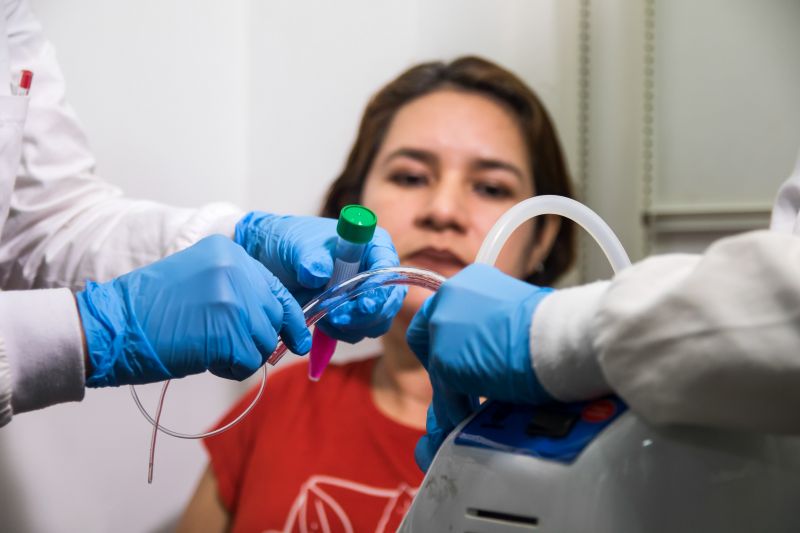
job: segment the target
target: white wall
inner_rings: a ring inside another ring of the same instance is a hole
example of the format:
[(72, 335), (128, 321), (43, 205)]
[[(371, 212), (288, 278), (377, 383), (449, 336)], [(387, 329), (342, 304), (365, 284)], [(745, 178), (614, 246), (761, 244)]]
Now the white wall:
[(655, 80), (655, 171), (649, 210), (653, 221), (651, 247), (653, 251), (702, 250), (713, 240), (727, 234), (767, 227), (772, 203), (778, 187), (791, 171), (800, 145), (800, 35), (796, 27), (800, 17), (800, 2), (793, 0), (707, 0), (700, 2), (685, 0), (656, 1)]
[(664, 206), (694, 204), (742, 206), (756, 205), (771, 206), (776, 189), (792, 170), (800, 141), (800, 35), (796, 24), (800, 21), (800, 2), (792, 0), (706, 0), (699, 2), (688, 0), (670, 0), (657, 3), (656, 85), (659, 162), (654, 203)]
[[(563, 22), (563, 12), (574, 7), (574, 2), (510, 0), (436, 1), (415, 0), (397, 1), (352, 0), (344, 3), (319, 0), (278, 0), (269, 2), (252, 2), (249, 15), (251, 104), (249, 174), (250, 203), (293, 212), (316, 211), (330, 182), (341, 169), (354, 137), (360, 116), (368, 97), (403, 70), (418, 62), (474, 53), (487, 56), (511, 68), (536, 88), (559, 122), (564, 122), (565, 135), (573, 137), (574, 123), (565, 119), (574, 108), (574, 91), (564, 89), (564, 78), (572, 75), (575, 64), (568, 46), (574, 47), (574, 28)], [(276, 182), (289, 186), (276, 188)]]
[(49, 38), (53, 42), (67, 80), (68, 97), (87, 130), (98, 159), (98, 173), (123, 186), (129, 195), (189, 206), (216, 200), (226, 200), (241, 203), (246, 194), (247, 64), (245, 20), (247, 4), (244, 0), (145, 0), (109, 2), (101, 0), (31, 0)]
[[(536, 87), (560, 124), (570, 153), (574, 153), (575, 1), (543, 0), (336, 1), (150, 0), (106, 2), (99, 0), (32, 0), (47, 34), (55, 44), (68, 84), (68, 96), (81, 118), (97, 155), (99, 172), (132, 195), (186, 206), (227, 199), (245, 207), (296, 213), (315, 213), (324, 190), (341, 167), (365, 101), (378, 87), (415, 62), (476, 52), (507, 65)], [(0, 432), (0, 529), (7, 531), (152, 531), (167, 528), (184, 506), (206, 461), (199, 443), (160, 436), (154, 485), (145, 484), (149, 428), (134, 406), (126, 389), (88, 391), (84, 402), (21, 415)], [(237, 387), (213, 378), (196, 377), (174, 383), (165, 409), (166, 422), (191, 432), (209, 426), (237, 394)]]
[[(588, 81), (586, 142), (581, 151), (587, 154), (584, 200), (604, 218), (618, 234), (634, 260), (647, 254), (673, 251), (698, 252), (723, 235), (766, 227), (777, 186), (790, 174), (800, 143), (800, 72), (800, 35), (795, 28), (800, 16), (800, 3), (795, 0), (706, 0), (699, 2), (688, 0), (589, 0), (586, 17)], [(606, 261), (593, 243), (584, 246), (583, 279), (606, 277), (611, 273)]]

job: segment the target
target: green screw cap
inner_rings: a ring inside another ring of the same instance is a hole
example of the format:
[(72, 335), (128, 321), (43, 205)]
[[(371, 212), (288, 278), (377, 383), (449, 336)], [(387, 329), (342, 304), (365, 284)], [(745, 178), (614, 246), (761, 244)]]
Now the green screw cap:
[(337, 226), (337, 232), (340, 237), (350, 242), (357, 244), (363, 244), (367, 243), (372, 239), (377, 223), (377, 216), (370, 210), (358, 204), (352, 204), (343, 207), (340, 213)]

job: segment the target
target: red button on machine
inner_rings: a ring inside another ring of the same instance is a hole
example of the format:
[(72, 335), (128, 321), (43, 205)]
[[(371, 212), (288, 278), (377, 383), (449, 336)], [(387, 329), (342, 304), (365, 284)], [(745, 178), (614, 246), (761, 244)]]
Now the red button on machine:
[(593, 402), (585, 406), (581, 413), (582, 420), (592, 423), (598, 423), (606, 421), (614, 415), (616, 411), (616, 407), (612, 401), (607, 399), (601, 399)]

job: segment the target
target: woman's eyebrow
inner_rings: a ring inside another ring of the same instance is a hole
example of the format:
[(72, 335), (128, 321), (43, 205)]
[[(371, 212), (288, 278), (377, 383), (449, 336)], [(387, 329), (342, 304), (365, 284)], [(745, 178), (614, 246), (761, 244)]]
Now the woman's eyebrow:
[(387, 164), (392, 160), (399, 157), (406, 157), (420, 162), (435, 168), (438, 164), (438, 157), (432, 152), (425, 150), (413, 148), (403, 147), (395, 150), (384, 158), (383, 165)]
[(477, 170), (505, 170), (515, 175), (520, 181), (524, 181), (525, 177), (523, 171), (515, 165), (501, 160), (493, 159), (478, 159), (472, 166)]

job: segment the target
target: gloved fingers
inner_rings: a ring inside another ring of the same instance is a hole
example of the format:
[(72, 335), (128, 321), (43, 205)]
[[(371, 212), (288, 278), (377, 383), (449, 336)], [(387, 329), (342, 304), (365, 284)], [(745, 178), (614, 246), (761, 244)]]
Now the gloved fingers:
[(356, 304), (351, 310), (349, 318), (345, 323), (338, 324), (337, 317), (333, 318), (332, 323), (339, 325), (344, 329), (355, 330), (361, 330), (365, 336), (374, 338), (385, 334), (388, 330), (393, 319), (402, 306), (408, 287), (394, 286), (374, 289), (364, 294), (356, 300)]
[(294, 274), (294, 280), (286, 285), (293, 287), (296, 283), (301, 287), (309, 289), (322, 289), (331, 277), (334, 268), (333, 255), (337, 240), (336, 227), (336, 221), (327, 218), (317, 217), (286, 217), (288, 222), (277, 237), (280, 250), (279, 255), (285, 269)]
[[(454, 413), (448, 413), (449, 403), (453, 398), (447, 399), (453, 392), (440, 384), (438, 386), (434, 385), (434, 392), (432, 404), (428, 408), (426, 424), (426, 435), (420, 438), (415, 448), (415, 461), (423, 472), (427, 472), (437, 452), (449, 434), (464, 418)], [(466, 415), (471, 414), (475, 407), (471, 406), (473, 399), (462, 400), (460, 407)]]
[(250, 255), (255, 257), (264, 244), (265, 236), (260, 230), (267, 220), (274, 218), (274, 215), (269, 214), (257, 211), (253, 211), (248, 213), (236, 224), (234, 232), (234, 242), (243, 247)]
[[(319, 324), (325, 333), (332, 337), (346, 342), (353, 343), (360, 341), (365, 337), (376, 338), (385, 334), (391, 326), (392, 320), (402, 306), (403, 300), (407, 291), (405, 287), (383, 287), (369, 291), (355, 301), (348, 302), (334, 310)], [(367, 299), (366, 304), (361, 298)]]
[(326, 318), (333, 327), (350, 328), (368, 327), (371, 325), (385, 320), (387, 316), (393, 317), (402, 301), (398, 301), (398, 295), (393, 296), (392, 287), (370, 289), (353, 300), (345, 303), (330, 311)]
[(317, 325), (314, 326), (319, 328), (329, 337), (346, 343), (353, 344), (363, 340), (364, 336), (360, 331), (350, 331), (344, 330), (339, 326), (332, 324), (329, 318), (330, 314), (315, 324)]
[(415, 460), (417, 464), (423, 472), (427, 472), (438, 450), (448, 434), (439, 426), (432, 404), (428, 409), (426, 424), (426, 433), (417, 443), (415, 447)]
[(433, 371), (428, 370), (431, 374), (430, 377), (433, 389), (432, 407), (439, 425), (447, 434), (451, 431), (474, 412), (478, 405), (477, 399), (469, 395), (459, 392), (454, 388), (446, 383)]
[(297, 283), (302, 287), (309, 289), (321, 289), (326, 285), (333, 273), (334, 264), (332, 256), (336, 241), (336, 237), (330, 237), (323, 243), (313, 239), (307, 241), (298, 239), (290, 244), (294, 249), (292, 255), (293, 259), (291, 265), (286, 265), (296, 272)]
[(260, 368), (263, 364), (261, 356), (258, 350), (253, 345), (252, 349), (239, 354), (232, 360), (230, 365), (226, 366), (213, 366), (208, 369), (211, 373), (219, 377), (231, 380), (242, 381), (248, 378)]
[(426, 423), (426, 434), (418, 442), (415, 448), (415, 459), (419, 467), (426, 473), (437, 452), (448, 436), (455, 428), (459, 424), (478, 407), (477, 399), (468, 397), (458, 399), (458, 411), (447, 412), (455, 398), (451, 397), (454, 392), (441, 385), (434, 386), (433, 403), (429, 406)]
[(232, 357), (233, 362), (230, 368), (230, 376), (240, 381), (248, 377), (262, 366), (268, 357), (276, 348), (278, 341), (277, 327), (270, 315), (276, 313), (268, 311), (262, 307), (250, 313), (250, 339), (244, 339)]
[(415, 447), (414, 453), (415, 461), (420, 469), (424, 472), (428, 471), (438, 450), (446, 437), (442, 432), (438, 431), (434, 433), (427, 433), (420, 438)]
[[(246, 317), (239, 313), (218, 317), (227, 322), (228, 337), (233, 342), (213, 342), (206, 348), (209, 352), (208, 371), (220, 377), (241, 381), (249, 377), (261, 367), (267, 357), (274, 349), (277, 344), (278, 338), (276, 331), (267, 314), (258, 306), (252, 306)], [(232, 319), (241, 323), (231, 323)], [(215, 329), (222, 330), (218, 325)]]
[(290, 288), (292, 289), (287, 288), (295, 299), (301, 306), (305, 306), (307, 303), (320, 294), (320, 289), (306, 289), (295, 287)]
[(314, 289), (318, 291), (328, 282), (333, 270), (332, 256), (336, 241), (336, 220), (319, 217), (306, 217), (280, 216), (254, 211), (243, 217), (236, 226), (234, 239), (253, 257), (259, 261), (269, 270), (293, 293), (299, 288)]
[(360, 296), (357, 301), (357, 314), (366, 318), (371, 317), (375, 321), (379, 321), (387, 318), (391, 319), (397, 314), (408, 291), (408, 286), (393, 286), (389, 287), (383, 287), (371, 290)]
[(373, 236), (365, 251), (362, 265), (364, 270), (369, 270), (399, 266), (399, 258), (388, 233), (383, 228), (377, 227)]
[[(279, 320), (271, 320), (274, 328), (280, 332), (281, 337), (289, 350), (297, 354), (305, 354), (310, 350), (312, 342), (311, 334), (307, 326), (303, 312), (299, 304), (281, 282), (264, 267), (262, 272), (276, 301), (280, 306)], [(272, 346), (267, 353), (262, 353), (265, 359), (273, 352), (276, 346)]]
[(284, 310), (284, 325), (280, 332), (282, 338), (290, 350), (294, 353), (300, 355), (304, 355), (308, 353), (312, 345), (312, 337), (309, 329), (306, 324), (306, 319), (298, 303), (289, 295), (289, 299), (283, 300)]
[(429, 327), (429, 321), (434, 305), (433, 296), (427, 298), (419, 310), (412, 319), (406, 333), (406, 342), (424, 367), (428, 368), (430, 344)]
[(375, 339), (386, 334), (392, 326), (394, 318), (403, 306), (403, 302), (408, 292), (408, 287), (400, 287), (396, 286), (377, 289), (374, 295), (367, 297), (373, 301), (375, 310), (371, 313), (366, 310), (370, 308), (369, 302), (365, 303), (358, 301), (358, 307), (353, 316), (352, 325), (361, 329), (365, 336)]
[(387, 299), (389, 294), (388, 290), (380, 292), (377, 288), (361, 295), (356, 301), (357, 305), (354, 310), (355, 311), (364, 315), (370, 316), (376, 313)]

